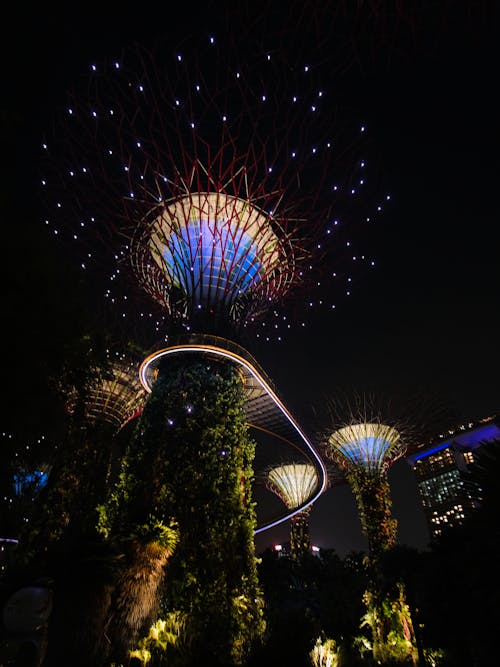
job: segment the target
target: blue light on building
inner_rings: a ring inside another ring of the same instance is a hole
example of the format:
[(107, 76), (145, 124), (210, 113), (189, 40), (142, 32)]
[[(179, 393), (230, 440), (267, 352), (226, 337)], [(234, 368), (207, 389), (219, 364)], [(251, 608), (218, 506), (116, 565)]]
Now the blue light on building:
[(463, 523), (472, 512), (480, 506), (482, 490), (477, 482), (471, 477), (469, 466), (474, 463), (476, 451), (482, 444), (500, 439), (500, 429), (497, 418), (492, 417), (477, 423), (470, 423), (451, 430), (443, 436), (444, 440), (406, 457), (415, 472), (420, 499), (427, 521), (431, 537), (438, 537), (443, 531)]

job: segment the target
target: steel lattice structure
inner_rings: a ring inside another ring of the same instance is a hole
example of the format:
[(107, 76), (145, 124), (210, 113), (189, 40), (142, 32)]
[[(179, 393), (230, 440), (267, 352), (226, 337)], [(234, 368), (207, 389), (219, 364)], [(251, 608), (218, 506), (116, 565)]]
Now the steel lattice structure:
[[(84, 417), (90, 423), (101, 421), (111, 424), (118, 431), (140, 414), (147, 395), (139, 381), (137, 364), (122, 357), (110, 363), (110, 368), (97, 373), (95, 380), (91, 383), (85, 394), (84, 401)], [(75, 392), (71, 392), (70, 399), (67, 404), (68, 411), (72, 413), (75, 409), (75, 403), (78, 399)]]
[[(44, 144), (48, 158), (42, 181), (49, 209), (46, 222), (59, 237), (79, 241), (83, 268), (95, 263), (106, 270), (113, 265), (107, 295), (130, 313), (130, 301), (124, 302), (137, 282), (160, 308), (156, 313), (181, 330), (226, 335), (267, 318), (261, 335), (275, 339), (292, 323), (283, 309), (284, 302), (315, 310), (319, 305), (335, 308), (334, 295), (349, 294), (356, 271), (375, 264), (359, 245), (359, 230), (381, 212), (385, 200), (368, 181), (364, 124), (350, 112), (343, 118), (307, 63), (283, 62), (283, 54), (246, 51), (238, 46), (243, 55), (210, 37), (205, 44), (186, 44), (184, 52), (150, 54), (140, 49), (106, 65), (93, 65), (86, 90), (73, 93), (57, 131)], [(128, 283), (120, 281), (121, 274), (133, 275)]]

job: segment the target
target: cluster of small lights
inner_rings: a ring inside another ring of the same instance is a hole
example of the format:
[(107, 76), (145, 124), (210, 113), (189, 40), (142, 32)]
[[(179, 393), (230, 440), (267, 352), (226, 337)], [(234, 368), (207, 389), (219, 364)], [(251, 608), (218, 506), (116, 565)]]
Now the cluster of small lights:
[(0, 537), (0, 572), (5, 572), (7, 568), (8, 556), (11, 549), (15, 548), (18, 543), (18, 539)]
[(444, 528), (449, 528), (457, 525), (461, 525), (466, 517), (474, 510), (472, 504), (468, 509), (468, 511), (464, 508), (462, 504), (455, 504), (452, 508), (438, 512), (437, 510), (433, 511), (433, 515), (431, 516), (432, 532), (434, 536), (438, 536), (442, 534)]
[[(277, 554), (281, 556), (283, 555), (287, 555), (283, 545), (279, 544), (273, 544), (273, 549)], [(311, 545), (310, 549), (312, 554), (319, 556), (321, 549), (319, 546), (315, 545)]]
[[(37, 497), (39, 492), (47, 482), (50, 471), (49, 467), (42, 463), (36, 465), (31, 462), (39, 457), (37, 450), (44, 445), (46, 439), (43, 435), (31, 442), (25, 443), (11, 433), (2, 432), (1, 437), (4, 441), (1, 446), (6, 450), (12, 450), (11, 469), (6, 473), (11, 475), (10, 492), (5, 492), (1, 499), (4, 514), (12, 512), (19, 514), (16, 520), (22, 524), (28, 524), (30, 520), (30, 510)], [(0, 539), (1, 543), (10, 542), (16, 542), (15, 535), (8, 540), (4, 538)]]
[[(329, 155), (335, 155), (343, 135), (314, 141), (314, 123), (311, 124), (311, 144), (293, 135), (293, 131), (304, 129), (295, 110), (301, 105), (302, 115), (306, 110), (321, 120), (329, 102), (328, 90), (322, 86), (306, 84), (305, 89), (288, 96), (291, 106), (289, 115), (283, 103), (287, 93), (283, 89), (277, 105), (271, 76), (275, 72), (271, 53), (263, 54), (269, 65), (269, 90), (263, 89), (262, 77), (259, 70), (260, 91), (253, 86), (254, 72), (243, 66), (230, 74), (239, 83), (236, 89), (228, 88), (234, 98), (224, 90), (210, 89), (210, 83), (190, 82), (189, 69), (192, 59), (183, 53), (175, 52), (174, 59), (185, 85), (185, 93), (179, 88), (170, 98), (168, 89), (155, 102), (164, 104), (161, 110), (173, 114), (176, 127), (184, 121), (189, 129), (191, 139), (179, 138), (180, 145), (205, 141), (202, 128), (206, 121), (201, 112), (208, 114), (207, 100), (225, 97), (228, 107), (221, 112), (217, 103), (212, 104), (221, 122), (221, 142), (236, 134), (244, 125), (246, 110), (231, 112), (231, 106), (239, 110), (241, 100), (247, 100), (251, 114), (261, 113), (251, 106), (252, 100), (271, 109), (274, 104), (279, 116), (284, 115), (283, 127), (288, 115), (295, 123), (285, 141), (295, 146), (285, 156), (280, 145), (273, 152), (263, 143), (258, 156), (252, 156), (253, 145), (241, 150), (247, 163), (243, 166), (225, 165), (227, 182), (243, 173), (248, 200), (263, 198), (266, 189), (282, 193), (272, 208), (272, 217), (283, 227), (296, 220), (292, 188), (279, 187), (280, 181), (296, 184), (302, 172), (321, 171), (321, 178), (311, 178), (313, 182), (327, 183), (321, 189), (331, 193), (331, 200), (321, 194), (321, 207), (315, 212), (314, 233), (305, 235), (314, 239), (314, 245), (307, 250), (311, 263), (298, 262), (294, 281), (297, 288), (305, 285), (308, 296), (303, 303), (304, 313), (325, 307), (332, 311), (339, 305), (331, 299), (333, 294), (343, 297), (350, 297), (355, 279), (346, 267), (351, 263), (356, 270), (375, 267), (375, 259), (357, 248), (353, 239), (344, 240), (344, 230), (363, 222), (372, 223), (391, 198), (389, 194), (374, 204), (364, 202), (360, 208), (372, 208), (370, 214), (357, 212), (355, 201), (367, 195), (366, 159), (358, 157), (346, 166), (347, 179), (340, 176), (334, 158), (332, 168)], [(111, 137), (107, 140), (100, 134), (97, 146), (88, 144), (87, 149), (95, 152), (90, 159), (78, 152), (65, 159), (65, 173), (44, 176), (40, 183), (50, 194), (62, 184), (61, 190), (80, 192), (95, 188), (100, 182), (104, 191), (112, 183), (109, 194), (97, 189), (93, 198), (96, 210), (79, 213), (78, 232), (71, 231), (68, 221), (72, 216), (72, 204), (60, 197), (52, 205), (52, 214), (44, 220), (58, 236), (69, 234), (75, 242), (91, 245), (80, 265), (84, 271), (102, 261), (100, 253), (94, 251), (95, 236), (109, 238), (103, 229), (110, 219), (98, 208), (103, 204), (115, 210), (130, 203), (131, 211), (140, 210), (170, 201), (177, 190), (171, 186), (178, 177), (176, 169), (182, 158), (174, 141), (165, 135), (165, 146), (160, 144), (163, 139), (134, 132), (134, 124), (129, 120), (127, 104), (135, 104), (131, 117), (138, 111), (144, 111), (140, 97), (129, 96), (130, 87), (141, 93), (148, 92), (147, 103), (151, 109), (152, 84), (146, 73), (141, 79), (125, 72), (122, 62), (113, 61), (110, 76), (125, 77), (127, 94), (126, 98), (90, 103), (75, 98), (67, 108), (67, 115), (70, 120), (69, 136), (77, 135), (81, 128), (86, 128), (88, 141), (105, 125)], [(255, 335), (265, 341), (282, 341), (285, 329), (307, 326), (308, 318), (290, 317), (283, 328), (282, 315), (274, 314), (274, 321), (261, 322), (263, 329)], [(124, 319), (130, 311), (127, 294), (107, 285), (105, 296), (121, 310)], [(116, 268), (109, 277), (110, 284), (115, 285), (122, 279), (120, 268), (128, 263), (127, 253), (115, 255)], [(342, 206), (354, 206), (348, 213), (329, 222), (322, 211), (335, 210), (339, 197), (343, 197)], [(219, 175), (210, 173), (211, 165), (206, 165), (207, 183), (221, 180)], [(157, 332), (164, 330), (166, 319), (156, 316), (154, 327)], [(318, 281), (315, 274), (324, 273), (321, 264), (335, 268)], [(311, 76), (311, 63), (303, 63), (301, 70), (307, 77)], [(186, 331), (191, 331), (192, 324), (187, 314), (183, 325)], [(360, 122), (358, 129), (360, 136), (367, 133), (366, 124)], [(95, 63), (91, 64), (91, 73), (102, 72), (102, 68)], [(116, 131), (125, 122), (128, 131), (118, 135)], [(45, 141), (42, 148), (50, 154), (52, 146)], [(192, 192), (192, 185), (182, 181), (187, 192)], [(118, 187), (120, 171), (126, 177)], [(215, 44), (215, 35), (208, 38), (209, 45)], [(334, 179), (328, 170), (334, 168), (337, 172)], [(317, 195), (309, 186), (308, 197)], [(204, 303), (196, 303), (195, 308), (202, 309)], [(291, 306), (296, 313), (298, 303), (294, 302)], [(264, 189), (255, 188), (255, 183), (261, 183)], [(267, 174), (256, 177), (260, 169)], [(158, 290), (154, 284), (149, 292)], [(307, 223), (310, 233), (314, 229)], [(314, 297), (316, 288), (320, 296)]]

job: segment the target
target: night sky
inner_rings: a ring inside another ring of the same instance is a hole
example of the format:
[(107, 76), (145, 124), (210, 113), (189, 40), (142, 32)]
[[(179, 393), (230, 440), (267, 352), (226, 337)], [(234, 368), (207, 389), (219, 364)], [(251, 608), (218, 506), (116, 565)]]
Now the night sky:
[[(292, 18), (299, 5), (311, 9), (295, 39), (297, 48), (313, 55), (315, 42), (339, 52), (338, 89), (354, 108), (364, 110), (393, 200), (373, 241), (377, 267), (332, 314), (318, 320), (279, 347), (251, 350), (274, 380), (292, 411), (299, 415), (343, 387), (374, 389), (390, 393), (413, 389), (431, 393), (463, 421), (499, 414), (499, 344), (499, 173), (498, 36), (500, 27), (497, 2), (478, 1), (463, 9), (450, 2), (362, 3), (367, 17), (349, 31), (351, 48), (340, 49), (334, 32), (341, 19), (331, 10), (331, 25), (325, 19), (334, 3), (286, 3)], [(65, 89), (97, 58), (114, 55), (135, 40), (171, 39), (205, 23), (208, 30), (236, 29), (242, 17), (234, 6), (224, 15), (225, 2), (192, 4), (175, 14), (166, 9), (158, 16), (158, 3), (120, 4), (116, 12), (96, 5), (72, 3), (59, 9), (24, 5), (4, 20), (2, 117), (2, 218), (7, 294), (17, 309), (9, 314), (4, 351), (8, 356), (6, 383), (14, 367), (19, 370), (3, 408), (8, 411), (30, 373), (25, 344), (32, 340), (31, 354), (44, 355), (44, 340), (58, 334), (56, 295), (49, 293), (44, 275), (30, 290), (22, 278), (34, 272), (22, 265), (44, 252), (34, 167), (41, 136), (53, 109), (63, 102)], [(312, 543), (337, 549), (340, 554), (365, 548), (349, 487), (334, 485), (313, 507), (311, 522)], [(400, 542), (422, 548), (428, 541), (423, 515), (417, 504), (415, 483), (409, 466), (402, 460), (390, 472), (395, 517), (399, 520)], [(280, 2), (252, 2), (257, 41), (282, 20), (285, 27), (293, 23)], [(257, 549), (288, 538), (287, 524), (257, 538)], [(371, 10), (377, 3), (383, 7), (377, 17)], [(397, 6), (409, 4), (412, 8), (396, 11)]]

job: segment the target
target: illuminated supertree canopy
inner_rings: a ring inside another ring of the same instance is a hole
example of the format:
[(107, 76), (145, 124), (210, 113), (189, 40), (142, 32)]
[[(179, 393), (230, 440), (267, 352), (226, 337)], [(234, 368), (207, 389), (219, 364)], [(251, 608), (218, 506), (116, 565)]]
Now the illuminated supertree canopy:
[[(138, 377), (138, 365), (121, 354), (121, 358), (111, 361), (109, 369), (102, 369), (97, 373), (95, 378), (87, 389), (84, 399), (84, 417), (89, 422), (95, 422), (102, 421), (111, 424), (118, 430), (140, 414), (147, 394), (143, 389)], [(75, 391), (66, 404), (70, 413), (75, 413), (75, 403), (78, 399), (77, 393)]]
[(376, 393), (370, 390), (362, 391), (355, 391), (338, 388), (335, 393), (324, 401), (325, 413), (323, 417), (317, 416), (322, 423), (320, 438), (324, 444), (325, 452), (338, 468), (336, 475), (346, 472), (357, 472), (365, 476), (385, 476), (389, 468), (408, 451), (412, 451), (428, 439), (438, 426), (448, 422), (448, 409), (440, 399), (428, 392), (407, 390), (399, 391), (397, 395), (391, 395), (381, 391)]
[(426, 436), (431, 418), (438, 421), (441, 410), (427, 397), (398, 395), (398, 400), (381, 395), (375, 396), (370, 394), (350, 396), (346, 394), (330, 404), (330, 428), (325, 432), (324, 441), (326, 455), (334, 461), (350, 485), (358, 507), (362, 529), (368, 541), (369, 584), (364, 596), (367, 613), (365, 618), (372, 631), (374, 659), (379, 660), (384, 656), (399, 660), (414, 660), (416, 653), (416, 645), (411, 616), (405, 597), (404, 586), (400, 581), (395, 588), (386, 584), (381, 564), (384, 554), (394, 547), (397, 541), (397, 523), (392, 514), (392, 505), (388, 475), (389, 467), (410, 448), (415, 448)]
[(328, 444), (340, 455), (338, 459), (349, 468), (361, 466), (367, 473), (379, 473), (386, 469), (392, 461), (402, 456), (405, 452), (405, 446), (401, 439), (399, 432), (391, 426), (380, 423), (354, 423), (339, 429), (329, 436)]
[(267, 477), (268, 487), (279, 496), (288, 507), (293, 509), (302, 505), (312, 496), (317, 484), (317, 473), (314, 467), (307, 464), (291, 463), (271, 468), (268, 472)]
[(318, 82), (313, 63), (284, 62), (282, 53), (258, 52), (235, 58), (235, 50), (212, 35), (172, 52), (151, 54), (139, 49), (107, 64), (92, 64), (87, 86), (72, 94), (54, 135), (43, 144), (48, 158), (42, 184), (47, 196), (48, 212), (46, 223), (56, 235), (80, 242), (83, 269), (95, 262), (101, 267), (113, 265), (106, 295), (125, 311), (130, 311), (127, 289), (120, 279), (122, 273), (131, 275), (159, 306), (155, 325), (163, 318), (185, 331), (222, 332), (259, 324), (257, 335), (275, 341), (295, 322), (283, 307), (285, 296), (289, 307), (300, 303), (306, 311), (320, 306), (336, 308), (336, 297), (349, 295), (357, 270), (375, 265), (373, 259), (360, 243), (361, 229), (375, 221), (389, 195), (381, 196), (370, 181), (365, 142), (366, 128), (353, 112), (341, 114), (330, 91)]
[(318, 475), (315, 467), (309, 464), (292, 463), (273, 467), (268, 470), (266, 480), (267, 488), (277, 494), (289, 509), (304, 508), (292, 515), (291, 520), (290, 551), (292, 558), (299, 559), (310, 549), (310, 541), (308, 521), (312, 504), (305, 505), (313, 495), (318, 485)]

